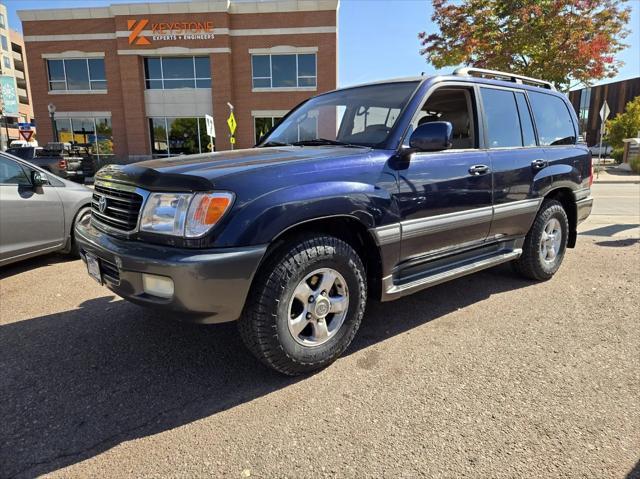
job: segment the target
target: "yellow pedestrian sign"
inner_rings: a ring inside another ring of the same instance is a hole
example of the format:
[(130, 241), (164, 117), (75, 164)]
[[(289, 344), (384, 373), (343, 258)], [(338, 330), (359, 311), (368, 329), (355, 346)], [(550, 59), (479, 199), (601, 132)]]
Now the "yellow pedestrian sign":
[(237, 123), (234, 115), (232, 110), (227, 120), (227, 124), (228, 124), (231, 135), (234, 135), (235, 132), (237, 127)]

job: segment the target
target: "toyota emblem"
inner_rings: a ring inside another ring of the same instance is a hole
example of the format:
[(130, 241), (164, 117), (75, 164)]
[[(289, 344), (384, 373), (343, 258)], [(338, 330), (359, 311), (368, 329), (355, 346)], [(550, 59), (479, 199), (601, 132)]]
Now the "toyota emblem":
[(104, 213), (107, 207), (107, 200), (105, 196), (101, 196), (98, 202), (98, 210), (101, 212), (99, 213)]

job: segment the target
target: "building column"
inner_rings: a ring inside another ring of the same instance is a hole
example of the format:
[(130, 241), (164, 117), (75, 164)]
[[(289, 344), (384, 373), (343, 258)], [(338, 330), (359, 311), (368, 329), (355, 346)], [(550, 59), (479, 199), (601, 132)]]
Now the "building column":
[[(151, 157), (148, 122), (146, 116), (144, 96), (145, 89), (143, 65), (140, 57), (136, 55), (120, 55), (120, 70), (124, 121), (120, 123), (116, 117), (112, 121), (114, 138), (126, 139), (123, 145), (115, 144), (116, 154), (126, 160), (133, 161), (140, 161)], [(116, 136), (116, 131), (121, 131), (120, 135)]]
[(214, 53), (210, 55), (212, 84), (213, 114), (216, 133), (216, 147), (217, 151), (228, 150), (232, 147), (229, 138), (229, 129), (226, 121), (229, 115), (229, 110), (227, 102), (234, 103), (234, 99), (232, 95), (232, 70), (231, 53)]

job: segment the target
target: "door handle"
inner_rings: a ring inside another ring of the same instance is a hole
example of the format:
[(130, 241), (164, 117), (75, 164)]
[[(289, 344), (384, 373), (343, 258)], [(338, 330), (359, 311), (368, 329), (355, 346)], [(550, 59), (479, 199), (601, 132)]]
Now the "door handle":
[(478, 176), (483, 175), (489, 172), (489, 166), (479, 164), (481, 165), (474, 165), (469, 168), (469, 173), (474, 176)]
[(531, 164), (533, 168), (539, 170), (545, 168), (547, 165), (548, 167), (548, 161), (540, 159), (535, 159), (537, 160), (533, 160)]

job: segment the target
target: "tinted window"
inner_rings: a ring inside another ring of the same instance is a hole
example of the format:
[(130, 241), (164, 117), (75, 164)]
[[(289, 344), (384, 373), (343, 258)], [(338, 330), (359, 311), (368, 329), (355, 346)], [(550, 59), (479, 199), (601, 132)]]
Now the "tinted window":
[(25, 172), (17, 162), (4, 158), (0, 158), (0, 184), (30, 185), (30, 182)]
[(89, 72), (91, 84), (91, 90), (97, 90), (106, 89), (106, 80), (104, 60), (102, 59), (89, 59), (88, 62)]
[(573, 122), (568, 109), (564, 101), (560, 98), (549, 94), (534, 92), (529, 92), (529, 96), (538, 132), (539, 140), (541, 145), (559, 145), (574, 144), (576, 140)]
[(531, 116), (524, 93), (515, 93), (522, 133), (523, 146), (535, 146), (536, 144), (535, 135)]
[(517, 147), (522, 146), (522, 139), (519, 124), (519, 118), (514, 93), (507, 90), (501, 90), (481, 88), (481, 93), (487, 127), (488, 146), (491, 148), (504, 147)]
[(272, 58), (272, 87), (297, 87), (296, 59), (296, 55), (274, 55)]
[(65, 66), (67, 82), (67, 90), (89, 90), (90, 88), (89, 78), (88, 74), (87, 61), (83, 59), (76, 60), (65, 60)]
[(13, 155), (25, 160), (29, 161), (33, 159), (35, 150), (33, 147), (17, 147), (15, 148), (7, 148), (6, 152)]
[(286, 88), (315, 87), (317, 82), (316, 75), (316, 53), (311, 54), (290, 54), (268, 55), (252, 55), (252, 72), (253, 88)]
[(190, 88), (211, 88), (211, 81), (210, 62), (209, 57), (162, 57), (160, 58), (145, 58), (144, 62), (146, 86), (147, 89), (167, 89)]

